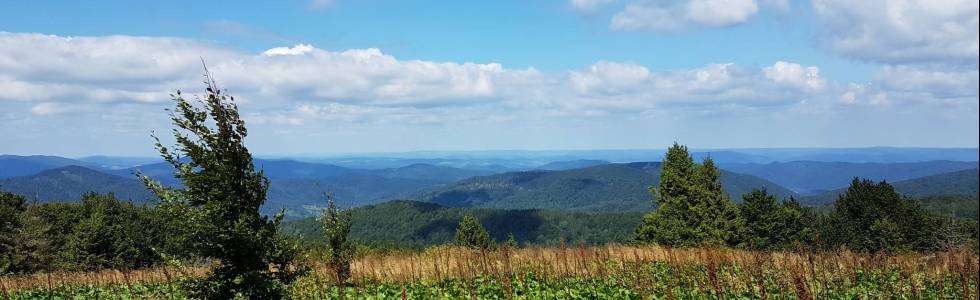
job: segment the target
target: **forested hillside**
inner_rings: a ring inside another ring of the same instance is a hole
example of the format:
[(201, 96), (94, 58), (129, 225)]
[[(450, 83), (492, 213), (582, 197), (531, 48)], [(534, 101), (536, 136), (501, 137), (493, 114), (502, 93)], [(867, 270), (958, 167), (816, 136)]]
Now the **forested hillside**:
[[(980, 191), (980, 177), (978, 169), (971, 169), (893, 182), (894, 189), (901, 194), (917, 198), (923, 198), (931, 196), (957, 196), (976, 197)], [(837, 200), (838, 196), (843, 193), (846, 189), (839, 189), (817, 195), (804, 197), (801, 201), (808, 205), (817, 206), (830, 204)]]
[(883, 163), (862, 163), (815, 161), (791, 161), (764, 164), (734, 163), (721, 164), (722, 168), (730, 171), (754, 175), (768, 180), (803, 194), (817, 194), (846, 187), (854, 177), (893, 182), (956, 171), (968, 169), (976, 169), (979, 164), (975, 161), (935, 161), (913, 162)]
[(0, 179), (0, 190), (4, 190), (25, 196), (29, 199), (45, 202), (60, 201), (77, 201), (83, 194), (91, 192), (102, 193), (113, 193), (119, 198), (136, 202), (155, 201), (156, 197), (139, 182), (134, 177), (128, 178), (117, 176), (78, 166), (69, 166), (43, 171), (34, 175), (22, 176)]
[[(603, 211), (607, 212), (648, 211), (654, 208), (653, 198), (647, 188), (656, 185), (659, 179), (660, 163), (648, 162), (623, 164), (611, 164), (561, 171), (537, 171), (513, 172), (473, 178), (422, 193), (417, 198), (421, 200), (454, 207), (472, 207), (514, 209), (561, 209), (586, 212)], [(724, 187), (735, 199), (755, 188), (766, 189), (782, 198), (797, 195), (776, 184), (754, 176), (722, 171), (721, 179)]]
[[(454, 208), (423, 202), (398, 200), (353, 209), (353, 225), (351, 234), (354, 239), (362, 243), (380, 246), (419, 247), (449, 243), (453, 241), (457, 226), (465, 214), (473, 214), (497, 242), (503, 242), (512, 234), (519, 243), (557, 245), (563, 241), (569, 244), (603, 244), (613, 242), (623, 243), (628, 239), (641, 217), (642, 213), (611, 213), (591, 214), (544, 210), (517, 210)], [(313, 217), (284, 224), (283, 231), (301, 237), (314, 243), (322, 241), (322, 224)]]
[(36, 174), (42, 171), (74, 165), (86, 165), (86, 163), (81, 161), (55, 156), (39, 155), (26, 156), (10, 155), (0, 155), (0, 179), (5, 178), (31, 175)]

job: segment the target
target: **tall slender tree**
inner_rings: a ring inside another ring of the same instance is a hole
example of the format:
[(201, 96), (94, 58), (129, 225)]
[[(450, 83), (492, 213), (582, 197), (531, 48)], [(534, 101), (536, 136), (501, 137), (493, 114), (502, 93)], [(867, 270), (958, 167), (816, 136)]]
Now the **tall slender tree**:
[(641, 243), (651, 243), (667, 245), (690, 245), (695, 240), (690, 225), (694, 217), (691, 213), (690, 209), (694, 196), (692, 189), (692, 181), (696, 166), (686, 147), (675, 142), (666, 152), (662, 165), (659, 184), (657, 188), (650, 187), (650, 192), (655, 196), (656, 210), (644, 216), (642, 221), (635, 231), (634, 240)]
[(269, 182), (262, 171), (255, 171), (252, 158), (244, 143), (247, 131), (232, 97), (221, 91), (205, 66), (205, 94), (197, 99), (202, 107), (195, 106), (178, 91), (172, 97), (176, 104), (175, 110), (170, 111), (172, 123), (176, 126), (172, 132), (176, 142), (173, 151), (163, 145), (157, 136), (153, 134), (159, 154), (176, 169), (174, 176), (182, 181), (183, 188), (168, 188), (143, 176), (143, 180), (161, 200), (161, 206), (183, 214), (184, 226), (190, 234), (190, 246), (197, 255), (216, 260), (218, 264), (203, 280), (190, 282), (187, 286), (192, 295), (199, 298), (222, 299), (241, 297), (256, 299), (274, 299), (284, 297), (287, 285), (299, 275), (292, 263), (298, 252), (296, 247), (277, 233), (283, 215), (282, 211), (272, 219), (259, 213), (259, 209), (266, 199)]
[(350, 265), (353, 259), (354, 253), (354, 246), (349, 237), (352, 225), (352, 212), (349, 210), (342, 210), (337, 208), (333, 196), (329, 194), (327, 196), (328, 204), (321, 218), (325, 239), (330, 252), (329, 253), (328, 261), (330, 266), (334, 271), (336, 276), (336, 281), (339, 286), (344, 286), (351, 275), (351, 270)]

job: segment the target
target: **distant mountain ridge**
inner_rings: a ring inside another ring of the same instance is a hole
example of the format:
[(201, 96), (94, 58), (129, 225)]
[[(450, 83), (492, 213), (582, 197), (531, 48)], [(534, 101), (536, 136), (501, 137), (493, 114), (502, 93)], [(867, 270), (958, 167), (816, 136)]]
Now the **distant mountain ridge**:
[(74, 165), (81, 166), (90, 166), (85, 162), (57, 156), (37, 155), (28, 156), (10, 155), (0, 155), (0, 178), (4, 178), (22, 176), (36, 174), (42, 171)]
[[(472, 207), (510, 209), (561, 209), (588, 212), (625, 212), (648, 211), (654, 208), (653, 196), (648, 192), (648, 187), (657, 185), (661, 164), (657, 162), (638, 162), (622, 164), (608, 164), (576, 169), (559, 171), (535, 171), (513, 172), (471, 178), (445, 186), (425, 191), (413, 198), (452, 207)], [(750, 191), (754, 188), (764, 188), (780, 197), (799, 196), (795, 193), (776, 184), (754, 176), (735, 173), (723, 170), (721, 180), (725, 189), (735, 201), (740, 201), (742, 194)]]
[(581, 160), (561, 161), (557, 161), (548, 163), (540, 166), (534, 169), (541, 170), (565, 170), (581, 168), (607, 164), (610, 164), (611, 162), (603, 160), (599, 160), (579, 159)]
[(817, 194), (830, 190), (842, 188), (848, 186), (854, 177), (866, 178), (878, 181), (883, 180), (892, 182), (962, 170), (978, 168), (978, 162), (948, 161), (935, 161), (896, 163), (859, 163), (837, 162), (802, 161), (781, 162), (764, 164), (720, 164), (721, 168), (735, 172), (754, 175), (771, 181), (802, 194)]
[[(280, 160), (256, 160), (257, 167), (265, 171), (270, 180), (270, 186), (263, 212), (271, 214), (285, 208), (289, 217), (294, 218), (309, 216), (316, 211), (312, 207), (325, 205), (325, 198), (328, 193), (332, 194), (340, 205), (348, 207), (377, 203), (384, 200), (410, 195), (422, 189), (440, 185), (477, 175), (485, 175), (490, 172), (420, 164), (398, 168), (375, 170), (358, 170), (329, 165)], [(118, 198), (139, 202), (157, 200), (134, 175), (137, 171), (167, 185), (178, 186), (180, 182), (173, 177), (173, 167), (166, 163), (156, 163), (127, 169), (107, 170), (72, 165), (44, 170), (34, 174), (0, 179), (0, 189), (11, 191), (43, 202), (58, 201), (77, 201), (85, 192), (114, 193)]]
[[(890, 183), (896, 191), (902, 195), (919, 198), (934, 196), (939, 196), (962, 195), (976, 197), (980, 191), (980, 170), (976, 169), (969, 169), (905, 180)], [(839, 195), (843, 194), (847, 188), (842, 188), (816, 195), (804, 197), (801, 201), (805, 204), (816, 206), (831, 204), (837, 200)]]
[(42, 171), (37, 174), (0, 179), (0, 189), (23, 195), (30, 199), (35, 199), (42, 202), (61, 201), (78, 201), (82, 195), (88, 192), (107, 193), (113, 193), (121, 199), (125, 199), (136, 202), (149, 202), (157, 199), (143, 184), (133, 178), (126, 178), (106, 173), (80, 166), (71, 165)]

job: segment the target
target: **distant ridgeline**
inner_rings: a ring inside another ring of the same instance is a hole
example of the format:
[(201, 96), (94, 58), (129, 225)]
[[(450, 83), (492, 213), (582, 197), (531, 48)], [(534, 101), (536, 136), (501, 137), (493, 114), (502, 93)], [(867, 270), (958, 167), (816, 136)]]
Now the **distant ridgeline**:
[[(584, 212), (639, 212), (653, 210), (656, 202), (646, 188), (658, 185), (660, 162), (614, 163), (598, 160), (571, 160), (546, 163), (527, 171), (496, 173), (481, 169), (469, 169), (418, 163), (400, 167), (367, 170), (321, 163), (258, 159), (254, 162), (272, 181), (263, 212), (269, 214), (285, 209), (289, 220), (313, 216), (324, 202), (324, 195), (331, 192), (341, 207), (355, 207), (399, 199), (407, 199), (435, 203), (445, 207), (560, 210)], [(977, 162), (940, 161), (884, 163), (850, 163), (803, 161), (782, 163), (754, 163), (722, 164), (721, 181), (725, 190), (735, 202), (754, 188), (764, 188), (779, 198), (795, 197), (805, 205), (820, 206), (831, 204), (855, 176), (893, 182), (898, 192), (914, 197), (941, 196), (950, 201), (975, 198), (978, 193)], [(171, 186), (179, 183), (172, 177), (172, 167), (163, 163), (150, 163), (145, 159), (116, 159), (96, 157), (83, 161), (51, 156), (22, 156), (2, 155), (0, 159), (0, 189), (23, 195), (30, 201), (50, 202), (54, 201), (75, 202), (86, 192), (113, 193), (119, 198), (139, 203), (152, 203), (157, 200), (134, 176), (135, 170)], [(136, 167), (121, 167), (124, 163), (146, 163)], [(712, 153), (713, 157), (734, 155), (723, 153)], [(947, 210), (958, 205), (947, 205)]]
[[(536, 171), (514, 172), (472, 178), (424, 192), (416, 197), (421, 200), (436, 203), (446, 206), (512, 209), (556, 209), (586, 212), (635, 212), (648, 211), (656, 207), (648, 187), (655, 186), (659, 180), (661, 164), (656, 162), (638, 162), (625, 164), (610, 164), (560, 171)], [(765, 189), (781, 198), (799, 195), (776, 184), (755, 176), (722, 171), (721, 179), (724, 189), (735, 199), (754, 189)]]

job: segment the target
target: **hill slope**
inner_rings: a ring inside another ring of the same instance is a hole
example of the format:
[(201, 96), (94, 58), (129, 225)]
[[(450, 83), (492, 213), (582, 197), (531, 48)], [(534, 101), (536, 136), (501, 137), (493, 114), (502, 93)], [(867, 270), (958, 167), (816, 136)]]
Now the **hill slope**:
[(541, 170), (566, 170), (573, 169), (582, 168), (600, 165), (609, 164), (610, 162), (603, 160), (596, 160), (580, 159), (582, 160), (561, 161), (557, 161), (548, 163), (540, 166), (534, 169)]
[(30, 175), (35, 174), (42, 171), (74, 165), (83, 166), (88, 166), (88, 163), (63, 157), (40, 155), (25, 156), (13, 155), (0, 155), (0, 178), (5, 178)]
[(792, 161), (764, 164), (721, 164), (722, 168), (730, 171), (754, 175), (766, 179), (803, 194), (817, 194), (830, 190), (847, 187), (854, 177), (866, 178), (878, 181), (883, 180), (891, 182), (968, 169), (978, 168), (978, 162), (948, 161), (936, 161), (901, 163), (859, 163), (808, 161)]
[[(934, 196), (941, 196), (956, 195), (976, 197), (980, 191), (980, 170), (976, 169), (970, 169), (899, 181), (891, 183), (898, 193), (911, 197), (922, 198)], [(845, 192), (847, 188), (843, 188), (812, 196), (805, 197), (801, 200), (804, 204), (816, 206), (830, 204), (836, 201), (839, 195)]]
[[(511, 232), (520, 243), (558, 245), (562, 240), (571, 245), (579, 243), (600, 244), (611, 242), (624, 242), (630, 235), (642, 217), (642, 213), (612, 213), (592, 214), (539, 210), (509, 210), (466, 208), (451, 208), (432, 203), (398, 200), (353, 209), (353, 223), (351, 235), (354, 239), (365, 243), (420, 247), (438, 244), (451, 243), (454, 238), (456, 227), (465, 214), (471, 214), (478, 218), (494, 239), (500, 242), (505, 240)], [(284, 233), (301, 236), (310, 241), (322, 241), (322, 225), (313, 218), (284, 223)]]
[[(374, 175), (352, 173), (317, 179), (293, 178), (277, 178), (271, 179), (266, 203), (262, 208), (263, 213), (272, 214), (283, 208), (287, 209), (287, 216), (294, 218), (308, 217), (314, 213), (313, 206), (323, 206), (326, 193), (332, 193), (339, 204), (345, 206), (360, 206), (414, 193), (421, 189), (438, 185), (438, 182), (403, 178), (391, 178)], [(155, 201), (156, 197), (150, 192), (132, 175), (119, 176), (79, 166), (69, 166), (42, 171), (38, 174), (0, 179), (0, 189), (16, 193), (42, 202), (63, 201), (67, 202), (78, 201), (85, 192), (114, 193), (118, 198), (138, 202)], [(152, 170), (152, 174), (171, 179), (165, 183), (175, 184), (170, 174), (165, 171), (170, 168), (159, 165)], [(126, 174), (129, 170), (117, 170), (121, 174)]]
[[(511, 209), (562, 209), (589, 212), (609, 212), (648, 211), (654, 208), (652, 197), (647, 188), (656, 185), (659, 179), (660, 163), (641, 162), (625, 164), (610, 164), (578, 169), (559, 171), (536, 171), (514, 172), (471, 178), (447, 186), (425, 191), (414, 198), (451, 207), (473, 207)], [(749, 192), (753, 188), (765, 188), (781, 197), (796, 196), (796, 194), (778, 185), (754, 176), (734, 173), (723, 170), (721, 179), (725, 190), (731, 194), (733, 200), (739, 201), (741, 194)]]
[(117, 197), (137, 202), (152, 201), (157, 198), (140, 183), (134, 179), (117, 176), (78, 166), (68, 166), (44, 171), (33, 175), (15, 177), (0, 179), (0, 189), (23, 195), (29, 198), (44, 202), (57, 201), (78, 201), (84, 193), (90, 192), (105, 193), (114, 193)]

